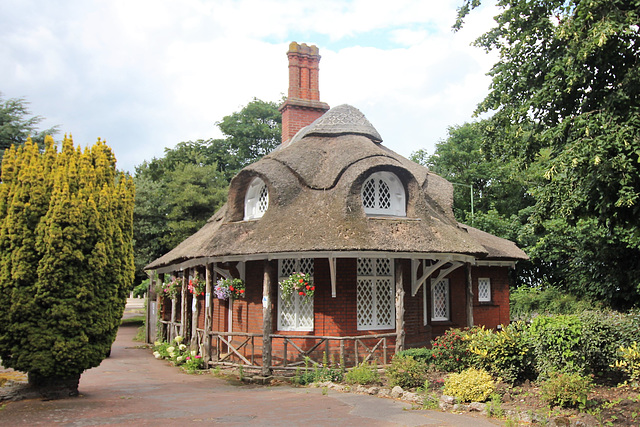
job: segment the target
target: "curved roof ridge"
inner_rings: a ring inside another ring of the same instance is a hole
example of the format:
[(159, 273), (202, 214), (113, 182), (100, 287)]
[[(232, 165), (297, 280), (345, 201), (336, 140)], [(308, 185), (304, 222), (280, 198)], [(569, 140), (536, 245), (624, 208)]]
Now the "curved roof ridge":
[(367, 137), (377, 144), (381, 143), (382, 139), (379, 133), (360, 110), (348, 104), (343, 104), (332, 108), (307, 127), (302, 129), (293, 139), (299, 140), (308, 136), (333, 136), (349, 134), (361, 135)]

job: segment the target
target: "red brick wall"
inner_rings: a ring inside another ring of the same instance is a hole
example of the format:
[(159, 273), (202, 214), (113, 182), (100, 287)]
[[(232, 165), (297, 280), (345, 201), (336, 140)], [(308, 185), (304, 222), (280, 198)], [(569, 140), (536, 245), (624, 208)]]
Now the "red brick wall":
[[(509, 324), (509, 290), (508, 267), (471, 267), (474, 301), (473, 305), (474, 325), (484, 326), (488, 328), (496, 328), (499, 324)], [(429, 320), (433, 327), (433, 338), (443, 334), (448, 328), (463, 328), (467, 326), (466, 305), (466, 272), (463, 266), (449, 274), (450, 290), (450, 307), (451, 319), (447, 322), (434, 322)], [(478, 281), (479, 277), (491, 279), (492, 302), (488, 303), (478, 303)], [(431, 301), (429, 297), (428, 302), (429, 319), (431, 319)]]
[[(472, 270), (472, 276), (474, 299), (474, 323), (477, 325), (482, 325), (488, 328), (495, 328), (499, 325), (505, 325), (510, 322), (509, 301), (509, 282), (508, 267), (474, 267)], [(490, 278), (491, 286), (491, 302), (478, 302), (478, 278)]]
[[(396, 329), (359, 331), (357, 327), (356, 258), (336, 260), (336, 298), (332, 298), (329, 263), (327, 259), (315, 259), (314, 276), (316, 288), (314, 303), (314, 331), (277, 331), (277, 282), (274, 276), (271, 299), (274, 303), (272, 321), (274, 332), (281, 335), (326, 336), (356, 336), (394, 333)], [(405, 295), (405, 348), (427, 346), (432, 339), (444, 333), (446, 329), (453, 327), (461, 328), (467, 326), (466, 309), (466, 273), (463, 266), (449, 274), (450, 290), (450, 322), (431, 322), (430, 280), (426, 281), (428, 325), (424, 325), (423, 304), (424, 285), (415, 296), (411, 296), (411, 273), (409, 260), (401, 260)], [(509, 300), (508, 269), (504, 267), (472, 267), (472, 275), (474, 298), (474, 324), (494, 328), (509, 321)], [(233, 302), (233, 331), (262, 334), (262, 293), (264, 269), (264, 261), (253, 261), (246, 264), (246, 297)], [(228, 331), (229, 301), (219, 300), (212, 295), (212, 331)], [(492, 301), (488, 303), (478, 303), (477, 298), (478, 277), (489, 277), (491, 281)], [(275, 359), (283, 358), (283, 339), (277, 339), (273, 342)], [(296, 344), (307, 350), (316, 343), (311, 340), (297, 340)], [(330, 353), (338, 354), (340, 341), (332, 340), (329, 346)], [(199, 327), (204, 326), (204, 301), (200, 300)], [(395, 338), (387, 338), (388, 356), (393, 353)], [(345, 341), (345, 352), (353, 355), (353, 341)], [(165, 300), (163, 306), (164, 318), (170, 310), (170, 300)], [(256, 339), (256, 352), (260, 353), (261, 339)], [(289, 347), (289, 358), (296, 356), (297, 352)], [(324, 344), (316, 350), (322, 355), (326, 348)], [(277, 261), (272, 261), (275, 275), (277, 275)], [(373, 339), (366, 345), (373, 346), (378, 341)], [(236, 337), (236, 343), (242, 340)]]

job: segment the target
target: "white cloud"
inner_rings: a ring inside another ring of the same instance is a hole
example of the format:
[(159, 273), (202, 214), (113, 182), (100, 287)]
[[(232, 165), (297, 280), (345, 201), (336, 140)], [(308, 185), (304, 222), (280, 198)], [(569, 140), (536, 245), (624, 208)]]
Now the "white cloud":
[(449, 29), (455, 18), (456, 1), (428, 2), (417, 0), (382, 1), (378, 0), (329, 0), (321, 2), (304, 0), (186, 0), (179, 2), (167, 0), (74, 0), (53, 3), (34, 0), (5, 0), (0, 8), (0, 91), (7, 97), (24, 97), (31, 102), (32, 111), (47, 118), (43, 128), (60, 123), (62, 132), (72, 132), (77, 143), (89, 144), (102, 136), (114, 149), (120, 167), (128, 170), (184, 140), (219, 136), (214, 122), (240, 108), (254, 97), (276, 101), (287, 91), (287, 45), (292, 40), (318, 45), (322, 57), (320, 77), (321, 98), (332, 106), (347, 102), (362, 110), (384, 138), (390, 148), (404, 155), (421, 148), (433, 149), (434, 143), (446, 136), (446, 127), (470, 120), (473, 109), (486, 93), (489, 80), (484, 75), (496, 58), (468, 45), (488, 27), (493, 10), (487, 7), (470, 15), (463, 30), (455, 34)]

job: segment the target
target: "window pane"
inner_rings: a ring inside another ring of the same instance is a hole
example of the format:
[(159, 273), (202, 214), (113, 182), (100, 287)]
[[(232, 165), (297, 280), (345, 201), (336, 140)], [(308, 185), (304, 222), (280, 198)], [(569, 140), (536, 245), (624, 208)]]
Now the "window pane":
[(449, 311), (448, 296), (449, 286), (448, 279), (444, 279), (432, 285), (433, 307), (432, 320), (449, 320)]
[(491, 301), (491, 295), (490, 278), (478, 278), (478, 301), (484, 302)]
[(395, 323), (394, 282), (392, 265), (392, 260), (386, 259), (359, 258), (357, 264), (357, 326), (359, 330), (378, 329), (390, 329), (394, 327)]
[(375, 208), (375, 183), (373, 179), (369, 179), (365, 184), (362, 192), (363, 204), (365, 208)]
[(380, 209), (389, 209), (391, 206), (391, 193), (388, 184), (382, 180), (378, 180), (379, 188), (377, 200), (378, 200), (378, 204)]
[[(313, 301), (305, 302), (303, 298), (297, 294), (293, 294), (289, 302), (285, 302), (282, 298), (280, 289), (278, 286), (278, 329), (292, 331), (313, 331), (314, 325), (314, 305)], [(295, 272), (309, 273), (313, 279), (314, 267), (314, 259), (310, 258), (306, 259), (283, 259), (279, 260), (278, 283)]]

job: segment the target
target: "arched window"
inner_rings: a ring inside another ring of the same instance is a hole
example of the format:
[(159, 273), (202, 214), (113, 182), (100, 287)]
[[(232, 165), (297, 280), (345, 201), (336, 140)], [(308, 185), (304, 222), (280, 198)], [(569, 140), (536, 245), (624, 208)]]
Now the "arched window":
[(267, 187), (263, 180), (259, 178), (254, 178), (247, 190), (245, 198), (245, 208), (244, 219), (247, 220), (261, 218), (268, 208), (269, 202), (269, 196)]
[(377, 215), (406, 216), (405, 196), (404, 187), (396, 175), (390, 172), (375, 172), (364, 182), (361, 193), (363, 205), (366, 214)]

